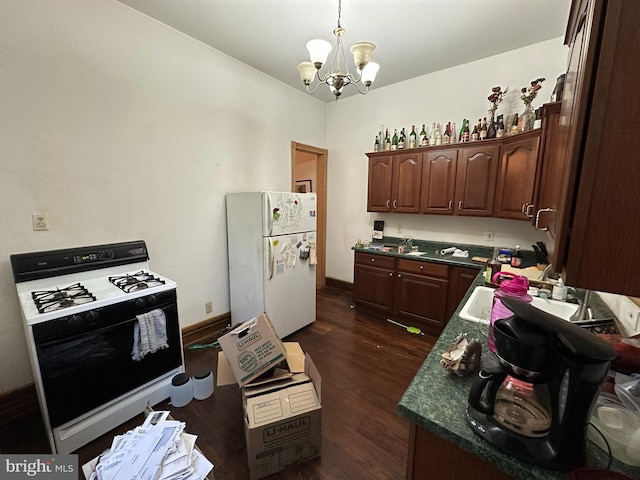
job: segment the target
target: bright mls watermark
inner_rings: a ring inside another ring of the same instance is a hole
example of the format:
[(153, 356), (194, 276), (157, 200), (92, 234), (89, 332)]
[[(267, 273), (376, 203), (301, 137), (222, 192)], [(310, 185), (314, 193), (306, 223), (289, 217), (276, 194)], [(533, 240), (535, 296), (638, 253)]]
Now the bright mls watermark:
[(74, 454), (60, 455), (62, 454), (0, 454), (0, 479), (5, 480), (41, 479), (45, 480), (76, 480), (78, 477), (78, 455)]

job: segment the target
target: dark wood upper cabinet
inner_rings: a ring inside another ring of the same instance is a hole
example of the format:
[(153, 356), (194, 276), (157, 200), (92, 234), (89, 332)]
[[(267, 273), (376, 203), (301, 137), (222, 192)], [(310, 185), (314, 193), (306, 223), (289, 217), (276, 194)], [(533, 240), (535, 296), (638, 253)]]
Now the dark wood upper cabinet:
[(500, 149), (500, 144), (494, 141), (487, 143), (462, 144), (455, 147), (439, 148), (424, 153), (420, 211), (426, 214), (460, 215), (481, 216), (492, 216)]
[(640, 56), (637, 49), (640, 44), (640, 11), (636, 0), (605, 1), (601, 0), (573, 0), (565, 43), (571, 47), (559, 123), (560, 155), (567, 161), (558, 213), (558, 229), (554, 239), (553, 264), (557, 271), (564, 271), (566, 283), (574, 286), (640, 297), (640, 250), (637, 245), (640, 234), (640, 217), (638, 210), (640, 195), (640, 137), (635, 130), (640, 123), (640, 91), (637, 87), (637, 80), (640, 76)]
[(456, 148), (442, 150), (440, 149), (424, 153), (421, 195), (421, 206), (420, 210), (422, 213), (453, 214), (453, 206), (455, 191), (456, 174), (458, 151)]
[(542, 131), (536, 178), (536, 184), (534, 188), (534, 213), (531, 219), (532, 224), (537, 230), (547, 231), (551, 238), (555, 240), (557, 229), (557, 212), (562, 191), (565, 168), (565, 159), (560, 154), (558, 131), (559, 127), (561, 103), (556, 102), (543, 105), (542, 118)]
[(384, 155), (369, 155), (368, 190), (367, 211), (374, 212), (384, 212), (415, 213), (419, 212), (420, 203), (420, 192), (422, 169), (422, 153), (418, 152), (406, 153), (395, 153)]
[(506, 139), (503, 144), (496, 191), (494, 217), (527, 220), (534, 215), (534, 189), (540, 137), (540, 129), (536, 129), (521, 136)]
[(394, 158), (393, 171), (392, 194), (392, 201), (391, 203), (392, 211), (402, 213), (415, 213), (419, 212), (420, 206), (420, 194), (422, 171), (422, 153), (411, 152), (398, 155)]
[(459, 148), (458, 153), (454, 207), (457, 215), (480, 216), (493, 216), (495, 190), (500, 154), (500, 144), (487, 145), (475, 144), (471, 146)]
[(376, 212), (391, 212), (391, 206), (392, 179), (393, 171), (393, 158), (390, 154), (383, 156), (369, 157), (368, 178), (368, 188), (367, 211)]

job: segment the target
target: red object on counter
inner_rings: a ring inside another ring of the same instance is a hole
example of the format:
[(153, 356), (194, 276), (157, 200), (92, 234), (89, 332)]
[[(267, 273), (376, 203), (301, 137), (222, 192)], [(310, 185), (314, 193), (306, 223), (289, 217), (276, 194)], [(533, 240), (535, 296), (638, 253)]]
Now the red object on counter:
[(622, 340), (621, 334), (596, 334), (596, 335), (610, 344), (616, 351), (618, 355), (612, 363), (612, 368), (617, 371), (626, 374), (628, 374), (640, 372), (640, 348)]

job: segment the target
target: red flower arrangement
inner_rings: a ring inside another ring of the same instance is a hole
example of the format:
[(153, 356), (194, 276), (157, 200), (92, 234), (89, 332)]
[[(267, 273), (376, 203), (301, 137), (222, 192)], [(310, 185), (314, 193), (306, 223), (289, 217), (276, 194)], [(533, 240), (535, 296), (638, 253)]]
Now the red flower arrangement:
[(542, 88), (541, 83), (545, 81), (545, 78), (538, 78), (530, 82), (530, 86), (521, 88), (521, 98), (524, 103), (526, 107), (530, 107), (532, 102), (537, 95), (539, 90)]
[(503, 101), (504, 97), (508, 92), (509, 88), (508, 87), (503, 91), (500, 86), (496, 86), (492, 88), (491, 95), (487, 97), (490, 103), (490, 107), (489, 111), (491, 118), (493, 118), (497, 109), (499, 104)]

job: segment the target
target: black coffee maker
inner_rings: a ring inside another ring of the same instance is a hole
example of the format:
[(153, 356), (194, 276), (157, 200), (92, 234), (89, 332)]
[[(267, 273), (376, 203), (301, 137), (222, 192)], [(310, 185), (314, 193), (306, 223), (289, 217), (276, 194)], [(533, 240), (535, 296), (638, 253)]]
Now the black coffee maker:
[(513, 298), (503, 298), (502, 303), (513, 312), (514, 316), (496, 321), (494, 325), (496, 353), (501, 366), (480, 371), (470, 390), (466, 418), (474, 432), (508, 454), (528, 463), (555, 470), (567, 470), (585, 463), (585, 453), (587, 430), (592, 406), (616, 353), (611, 346), (593, 334), (573, 324)]

